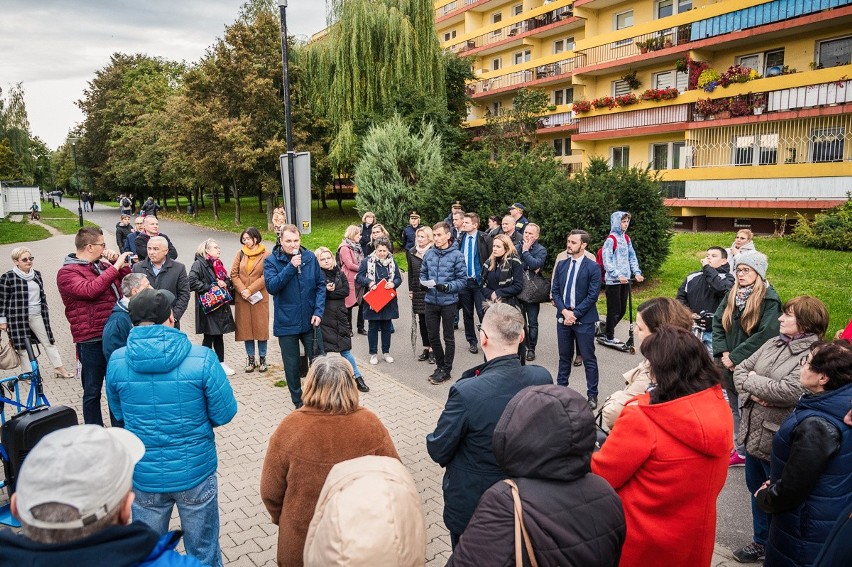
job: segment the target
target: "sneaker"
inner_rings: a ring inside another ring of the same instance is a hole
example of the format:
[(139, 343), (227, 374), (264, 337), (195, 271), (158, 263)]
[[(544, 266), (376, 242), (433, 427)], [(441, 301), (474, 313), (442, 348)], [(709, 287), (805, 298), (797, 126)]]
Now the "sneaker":
[[(745, 464), (745, 460), (744, 456), (740, 455), (735, 450), (730, 454), (729, 463), (729, 467), (743, 467)], [(753, 545), (759, 545), (758, 543)]]
[(357, 330), (357, 333), (360, 335), (366, 335), (368, 334), (366, 330), (363, 328), (361, 328)]
[(362, 376), (357, 376), (355, 379), (357, 387), (357, 389), (361, 392), (362, 392), (366, 393), (370, 391), (369, 387), (366, 384)]
[(389, 354), (388, 353), (384, 353), (383, 356), (384, 361), (387, 363), (392, 363), (394, 362), (394, 358)]
[(258, 372), (265, 372), (269, 369), (268, 368), (266, 361), (266, 357), (262, 356), (259, 358), (259, 362), (257, 368)]
[(619, 346), (623, 345), (623, 342), (615, 338), (605, 338), (600, 342), (608, 346)]
[(370, 361), (369, 361), (371, 365), (377, 365), (378, 363), (378, 355), (376, 354), (371, 354), (370, 357)]
[(234, 369), (233, 369), (223, 362), (221, 363), (220, 363), (222, 368), (227, 376), (232, 376), (236, 373)]
[(765, 558), (765, 546), (754, 542), (753, 542), (733, 552), (733, 556), (735, 560), (741, 563), (753, 563), (761, 561)]
[(420, 362), (427, 361), (431, 352), (429, 349), (424, 349), (421, 355), (417, 357), (417, 361)]
[(427, 363), (430, 364), (436, 364), (436, 362), (434, 353), (435, 352), (430, 350), (427, 359)]
[(438, 385), (443, 383), (451, 379), (450, 373), (442, 370), (436, 370), (432, 377), (429, 378), (429, 382), (434, 385)]

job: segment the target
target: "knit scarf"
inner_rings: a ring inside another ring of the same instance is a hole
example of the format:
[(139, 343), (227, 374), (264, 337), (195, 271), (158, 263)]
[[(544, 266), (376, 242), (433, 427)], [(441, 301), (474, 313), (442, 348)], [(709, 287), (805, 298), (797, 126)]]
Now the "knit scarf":
[(264, 244), (259, 244), (254, 250), (250, 250), (247, 246), (243, 245), (242, 250), (243, 254), (247, 257), (246, 265), (246, 272), (251, 273), (253, 267), (256, 262), (266, 250)]
[(217, 279), (225, 281), (229, 280), (228, 279), (228, 274), (224, 267), (223, 262), (222, 264), (221, 259), (208, 256), (208, 260), (212, 267)]
[(31, 269), (30, 272), (26, 273), (22, 271), (16, 266), (12, 268), (12, 269), (15, 274), (22, 279), (26, 281), (33, 281), (35, 277), (35, 271)]
[(342, 244), (349, 248), (352, 252), (354, 256), (355, 262), (359, 264), (363, 259), (363, 251), (359, 243), (347, 238), (344, 238)]
[[(511, 262), (510, 257), (507, 255), (502, 258), (502, 262), (498, 258), (495, 268), (500, 271), (498, 285), (502, 288), (511, 285), (513, 278), (513, 273), (510, 262)], [(493, 258), (489, 258), (486, 262), (484, 267), (486, 272), (491, 271)]]
[(396, 270), (395, 263), (392, 254), (390, 254), (383, 260), (378, 257), (375, 252), (369, 255), (368, 257), (366, 274), (369, 281), (373, 283), (377, 283), (376, 272), (376, 262), (387, 268), (389, 281), (393, 278)]
[(743, 309), (749, 297), (753, 291), (755, 283), (745, 287), (738, 288), (735, 299), (735, 304), (738, 309)]
[(427, 251), (433, 247), (433, 243), (429, 243), (424, 247), (422, 248), (416, 245), (415, 244), (414, 251), (415, 249), (414, 255), (419, 258), (422, 259)]

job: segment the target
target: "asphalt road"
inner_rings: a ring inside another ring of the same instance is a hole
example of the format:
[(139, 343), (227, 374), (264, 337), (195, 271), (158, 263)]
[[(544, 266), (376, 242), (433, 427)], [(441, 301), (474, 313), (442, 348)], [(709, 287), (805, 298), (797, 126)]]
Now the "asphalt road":
[[(416, 354), (420, 352), (419, 336), (416, 350), (411, 347), (411, 305), (408, 298), (405, 280), (399, 296), (400, 319), (394, 322), (395, 330), (390, 351), (396, 362), (390, 364), (380, 361), (377, 369), (405, 385), (441, 403), (447, 399), (449, 384), (434, 386), (426, 380), (435, 367), (424, 362), (416, 362)], [(745, 485), (744, 468), (730, 469), (725, 487), (718, 500), (717, 542), (732, 550), (751, 542), (751, 517), (748, 491)], [(188, 270), (192, 263), (196, 247), (206, 238), (216, 238), (221, 247), (223, 261), (228, 268), (240, 247), (238, 235), (161, 219), (159, 228), (172, 240), (179, 252), (178, 261), (183, 262)], [(623, 385), (622, 374), (637, 365), (642, 359), (639, 353), (633, 355), (598, 346), (597, 353), (600, 372), (599, 395), (600, 402)], [(552, 305), (543, 304), (539, 319), (539, 343), (536, 349), (537, 358), (534, 363), (546, 367), (555, 378), (558, 360), (556, 336), (556, 310)], [(453, 378), (457, 378), (464, 370), (482, 363), (482, 354), (469, 354), (461, 320), (460, 327), (455, 333), (456, 349)], [(94, 212), (84, 212), (84, 218), (98, 224), (106, 231), (110, 232), (106, 240), (114, 246), (114, 230), (119, 218), (119, 209), (96, 204)], [(356, 334), (353, 339), (353, 352), (359, 365), (369, 365), (367, 337)], [(573, 368), (569, 384), (585, 395), (583, 368)], [(623, 321), (616, 330), (616, 337), (626, 341), (629, 326), (627, 321)], [(270, 342), (270, 357), (274, 360), (281, 357), (275, 340)], [(66, 197), (62, 205), (76, 212), (76, 202)], [(184, 330), (190, 334), (194, 331), (191, 317), (184, 325)], [(44, 216), (49, 216), (50, 207), (44, 209)], [(267, 242), (266, 247), (271, 249), (273, 243)]]

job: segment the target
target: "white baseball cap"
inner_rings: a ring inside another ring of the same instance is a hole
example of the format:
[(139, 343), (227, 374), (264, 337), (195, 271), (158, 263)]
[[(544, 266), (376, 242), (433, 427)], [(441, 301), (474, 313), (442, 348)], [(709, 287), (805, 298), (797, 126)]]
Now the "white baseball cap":
[[(50, 433), (41, 440), (27, 456), (21, 468), (16, 487), (18, 518), (29, 526), (54, 530), (82, 528), (104, 517), (117, 507), (132, 487), (134, 467), (145, 453), (144, 444), (136, 435), (122, 428), (106, 428), (95, 425), (77, 425)], [(63, 522), (52, 522), (36, 519), (31, 512), (34, 507), (49, 503), (57, 503), (73, 507), (79, 511), (80, 519)]]

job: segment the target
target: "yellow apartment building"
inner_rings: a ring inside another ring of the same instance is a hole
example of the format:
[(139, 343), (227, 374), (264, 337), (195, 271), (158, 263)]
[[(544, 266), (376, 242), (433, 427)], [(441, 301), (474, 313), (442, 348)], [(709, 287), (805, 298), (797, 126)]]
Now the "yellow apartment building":
[(800, 213), (809, 215), (844, 202), (852, 183), (852, 0), (435, 0), (435, 26), (444, 47), (472, 59), (477, 78), (467, 86), (473, 103), (468, 118), (468, 127), (483, 126), (487, 113), (499, 113), (511, 107), (514, 94), (522, 87), (545, 90), (554, 106), (540, 121), (539, 138), (552, 144), (559, 159), (573, 167), (586, 164), (591, 156), (605, 156), (613, 166), (640, 166), (659, 170), (676, 225), (691, 230), (729, 230), (742, 227), (769, 233)]

